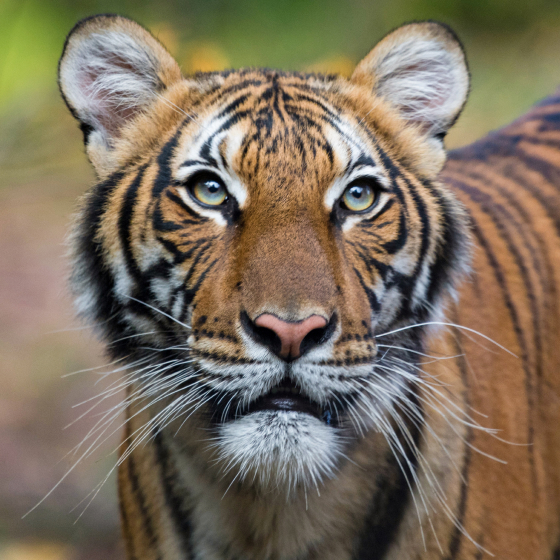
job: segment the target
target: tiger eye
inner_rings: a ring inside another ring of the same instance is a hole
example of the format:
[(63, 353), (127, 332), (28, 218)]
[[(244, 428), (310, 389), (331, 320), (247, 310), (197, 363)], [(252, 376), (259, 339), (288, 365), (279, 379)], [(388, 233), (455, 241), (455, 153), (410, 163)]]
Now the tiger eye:
[(365, 182), (360, 181), (353, 183), (347, 187), (343, 194), (342, 201), (345, 207), (349, 210), (355, 212), (362, 212), (370, 208), (375, 202), (377, 198), (376, 193), (372, 187), (372, 186)]
[(224, 203), (227, 197), (227, 190), (220, 180), (214, 177), (202, 176), (194, 181), (191, 187), (191, 191), (194, 197), (202, 204), (208, 206), (218, 206)]

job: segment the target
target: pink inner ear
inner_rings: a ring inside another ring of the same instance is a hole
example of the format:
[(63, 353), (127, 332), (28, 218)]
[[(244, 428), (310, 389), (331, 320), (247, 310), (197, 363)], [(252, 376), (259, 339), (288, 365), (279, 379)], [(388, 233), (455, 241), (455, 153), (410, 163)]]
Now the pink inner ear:
[(104, 52), (90, 65), (86, 65), (79, 71), (79, 81), (80, 89), (87, 99), (88, 111), (95, 121), (94, 127), (101, 126), (110, 137), (118, 137), (122, 127), (140, 113), (145, 106), (152, 100), (161, 84), (157, 84), (157, 78), (143, 73), (128, 60), (124, 57), (114, 53)]
[[(401, 114), (409, 122), (420, 126), (421, 130), (427, 134), (440, 134), (447, 126), (450, 119), (445, 113), (444, 107), (449, 97), (453, 95), (453, 84), (451, 80), (438, 80), (436, 74), (428, 69), (424, 63), (409, 64), (398, 71), (400, 76), (410, 75), (410, 79), (418, 82), (425, 81), (425, 88), (410, 88), (407, 95), (403, 95), (400, 99), (395, 100)], [(391, 101), (391, 95), (387, 98)]]

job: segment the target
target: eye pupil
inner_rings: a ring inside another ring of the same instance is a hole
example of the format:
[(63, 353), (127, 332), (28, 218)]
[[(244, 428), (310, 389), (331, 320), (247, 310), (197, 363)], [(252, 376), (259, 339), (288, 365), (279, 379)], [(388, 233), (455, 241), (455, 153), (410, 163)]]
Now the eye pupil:
[(358, 186), (354, 186), (349, 189), (349, 195), (359, 200), (363, 197), (365, 198), (364, 191), (363, 187)]
[(208, 190), (211, 194), (213, 194), (219, 191), (221, 187), (219, 184), (213, 181), (208, 181), (204, 183), (204, 185)]

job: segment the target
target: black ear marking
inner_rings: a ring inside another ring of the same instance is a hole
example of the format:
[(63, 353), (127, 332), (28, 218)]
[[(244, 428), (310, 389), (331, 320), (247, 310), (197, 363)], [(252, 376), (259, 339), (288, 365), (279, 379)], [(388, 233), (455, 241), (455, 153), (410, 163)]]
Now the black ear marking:
[(94, 128), (90, 124), (80, 121), (79, 127), (83, 135), (83, 140), (85, 145), (87, 145), (91, 133), (93, 132)]

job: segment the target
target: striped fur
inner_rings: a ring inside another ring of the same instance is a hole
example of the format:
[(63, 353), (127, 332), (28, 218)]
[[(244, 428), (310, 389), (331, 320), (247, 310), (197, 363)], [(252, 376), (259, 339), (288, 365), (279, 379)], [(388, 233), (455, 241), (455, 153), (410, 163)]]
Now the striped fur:
[[(511, 126), (467, 148), (451, 153), (445, 170), (442, 138), (460, 113), (468, 90), (467, 68), (458, 39), (445, 27), (432, 22), (406, 25), (391, 33), (360, 63), (351, 79), (254, 69), (182, 77), (175, 62), (152, 36), (134, 22), (115, 16), (98, 16), (79, 23), (69, 36), (60, 65), (60, 88), (71, 112), (79, 119), (99, 182), (85, 196), (72, 233), (73, 285), (79, 310), (106, 341), (110, 355), (129, 364), (121, 385), (128, 392), (120, 407), (104, 416), (92, 437), (100, 436), (121, 410), (126, 414), (126, 431), (119, 463), (119, 490), (123, 531), (129, 560), (468, 560), (494, 553), (499, 558), (553, 560), (560, 540), (558, 385), (560, 170), (560, 97), (551, 99)], [(325, 318), (325, 328), (302, 342), (302, 356), (287, 362), (255, 325), (263, 313), (294, 323), (314, 315)], [(194, 196), (191, 182), (204, 171), (227, 187), (228, 198), (221, 207), (203, 206)], [(348, 186), (365, 179), (375, 187), (375, 203), (363, 213), (351, 212), (341, 201)], [(306, 401), (307, 411), (268, 409), (263, 403), (287, 383)]]

